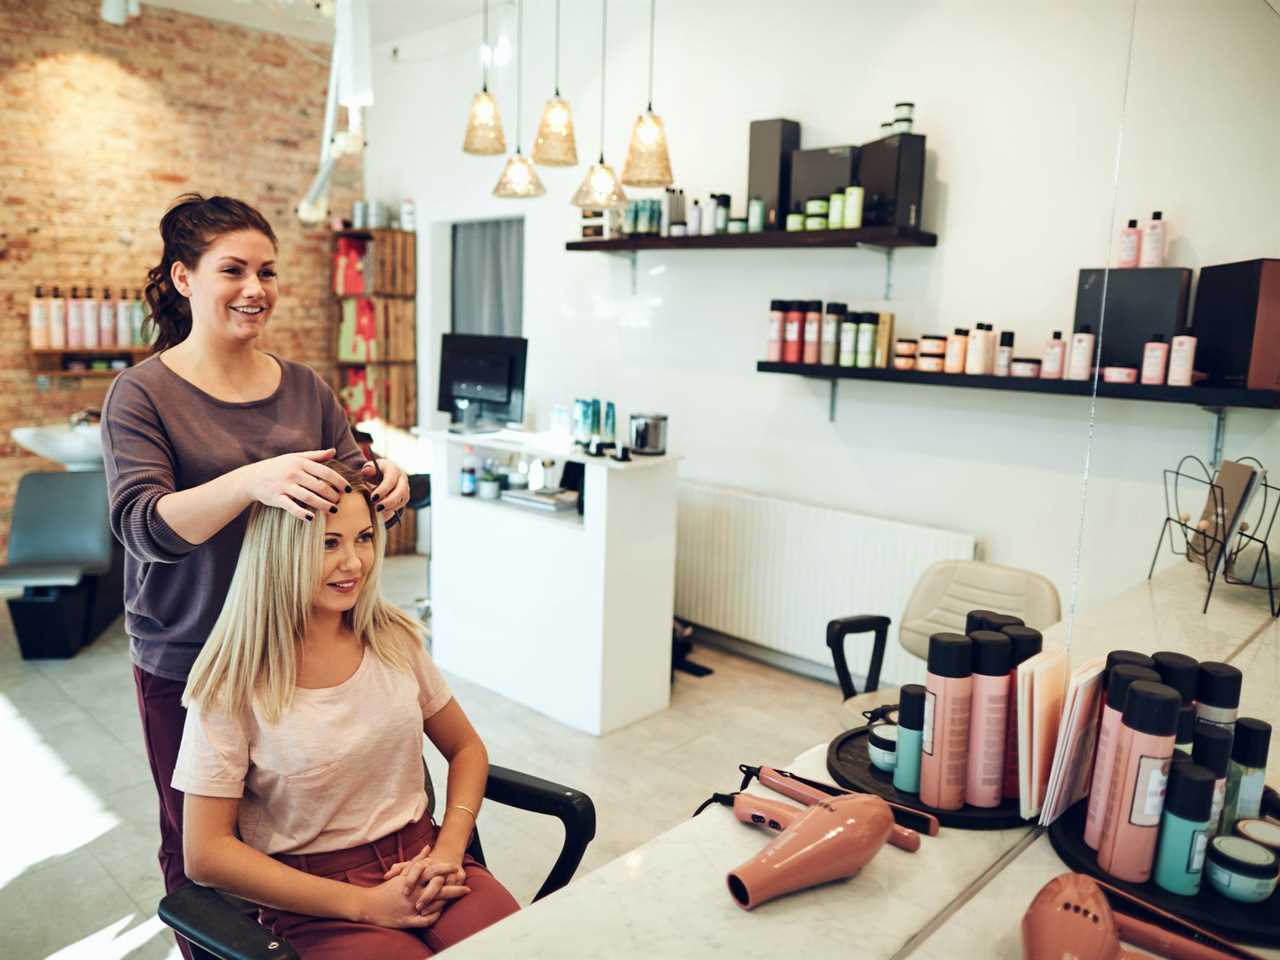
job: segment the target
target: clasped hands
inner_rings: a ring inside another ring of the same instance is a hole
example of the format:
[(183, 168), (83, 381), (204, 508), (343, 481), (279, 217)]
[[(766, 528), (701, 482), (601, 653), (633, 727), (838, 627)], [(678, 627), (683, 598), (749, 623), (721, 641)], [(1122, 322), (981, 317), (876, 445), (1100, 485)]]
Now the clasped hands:
[(412, 859), (394, 864), (384, 874), (384, 882), (374, 889), (378, 900), (389, 900), (382, 905), (390, 910), (384, 915), (373, 918), (373, 922), (388, 926), (405, 927), (425, 927), (433, 925), (449, 904), (469, 893), (470, 889), (465, 884), (465, 873), (459, 858), (443, 855), (432, 855), (432, 847), (428, 844)]

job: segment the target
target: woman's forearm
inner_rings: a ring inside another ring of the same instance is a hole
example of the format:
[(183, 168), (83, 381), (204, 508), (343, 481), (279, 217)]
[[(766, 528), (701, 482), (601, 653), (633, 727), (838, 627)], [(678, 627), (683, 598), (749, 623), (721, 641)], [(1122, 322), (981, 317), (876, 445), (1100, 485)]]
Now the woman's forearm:
[(253, 503), (242, 468), (238, 468), (201, 485), (165, 495), (156, 502), (156, 510), (172, 530), (191, 544), (201, 544), (209, 540)]
[(261, 905), (311, 916), (359, 921), (364, 920), (360, 888), (350, 884), (315, 876), (289, 866), (249, 846), (232, 835), (211, 842), (195, 862), (187, 861), (188, 874), (196, 882), (228, 892)]
[(446, 809), (432, 852), (456, 857), (460, 860), (466, 850), (475, 826), (474, 814), (478, 813), (484, 796), (489, 767), (487, 752), (482, 742), (478, 740), (460, 749), (449, 763)]

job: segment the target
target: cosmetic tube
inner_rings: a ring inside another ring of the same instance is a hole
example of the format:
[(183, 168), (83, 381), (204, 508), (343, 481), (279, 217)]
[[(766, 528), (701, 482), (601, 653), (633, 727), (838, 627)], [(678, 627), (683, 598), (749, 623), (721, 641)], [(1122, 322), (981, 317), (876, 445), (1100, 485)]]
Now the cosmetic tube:
[(786, 302), (781, 300), (771, 300), (770, 305), (766, 359), (770, 362), (778, 362), (782, 360), (783, 348), (783, 328), (785, 315), (787, 308)]
[(1140, 382), (1145, 385), (1164, 385), (1168, 366), (1169, 352), (1169, 345), (1162, 334), (1156, 333), (1144, 346), (1140, 378)]
[(1191, 386), (1193, 381), (1194, 363), (1197, 340), (1194, 336), (1182, 335), (1173, 338), (1170, 353), (1169, 369), (1166, 383), (1170, 386)]
[(1041, 652), (1043, 645), (1042, 633), (1034, 628), (1019, 625), (1002, 627), (1001, 631), (1011, 639), (1011, 653), (1008, 718), (1005, 745), (1003, 797), (1015, 800), (1019, 798), (1019, 762), (1017, 708), (1017, 680), (1016, 673), (1018, 665)]
[(923, 733), (920, 780), (920, 799), (925, 805), (942, 810), (959, 810), (964, 803), (968, 755), (969, 722), (971, 709), (973, 643), (967, 636), (951, 633), (938, 633), (931, 636), (927, 663), (925, 717)]
[(1121, 726), (1115, 738), (1114, 761), (1105, 817), (1097, 855), (1098, 867), (1112, 876), (1131, 883), (1144, 883), (1151, 877), (1168, 773), (1181, 701), (1176, 691), (1160, 683), (1138, 680), (1127, 687)]
[(1198, 719), (1224, 727), (1229, 730), (1233, 729), (1237, 715), (1243, 678), (1239, 668), (1221, 662), (1208, 661), (1201, 663), (1196, 698)]
[(822, 315), (821, 308), (821, 301), (807, 301), (803, 334), (803, 344), (802, 359), (805, 364), (818, 364), (820, 356)]
[(954, 333), (947, 338), (947, 347), (944, 364), (944, 372), (950, 374), (962, 374), (965, 370), (967, 351), (970, 331), (966, 328), (955, 328)]
[(828, 301), (822, 323), (820, 351), (820, 362), (824, 365), (835, 365), (838, 357), (840, 332), (841, 326), (847, 314), (847, 304)]
[(842, 322), (840, 328), (840, 338), (838, 358), (839, 367), (851, 368), (855, 367), (858, 326), (856, 319), (857, 313), (850, 313)]
[(1136, 268), (1139, 264), (1142, 241), (1142, 231), (1138, 226), (1137, 219), (1130, 219), (1126, 228), (1121, 230), (1119, 253), (1117, 261), (1117, 268)]
[(1062, 338), (1062, 331), (1054, 331), (1051, 339), (1046, 345), (1043, 355), (1040, 373), (1041, 379), (1056, 380), (1062, 379), (1065, 365), (1066, 353), (1066, 343)]
[(1225, 802), (1227, 786), (1227, 777), (1231, 761), (1233, 733), (1226, 728), (1202, 721), (1197, 721), (1193, 742), (1192, 758), (1194, 763), (1209, 770), (1215, 778), (1208, 833), (1210, 839), (1220, 831), (1220, 823)]
[(1013, 331), (1003, 331), (999, 337), (999, 342), (993, 366), (992, 375), (1000, 377), (1009, 377), (1013, 355), (1013, 351), (1015, 335)]
[(897, 759), (893, 777), (894, 786), (905, 793), (918, 794), (920, 787), (920, 768), (926, 696), (926, 688), (919, 684), (907, 684), (900, 688), (899, 694)]
[(878, 314), (871, 312), (858, 313), (858, 322), (856, 346), (855, 367), (863, 369), (869, 369), (873, 367), (878, 324)]
[(1220, 830), (1221, 834), (1232, 834), (1237, 820), (1255, 819), (1260, 816), (1271, 730), (1270, 723), (1254, 718), (1240, 718), (1235, 725), (1231, 762), (1228, 771), (1226, 795)]
[(1155, 864), (1154, 881), (1160, 888), (1177, 895), (1194, 896), (1200, 891), (1204, 860), (1209, 838), (1207, 833), (1213, 790), (1213, 773), (1195, 763), (1179, 763), (1170, 768)]
[(805, 301), (788, 301), (784, 316), (784, 331), (782, 351), (782, 360), (786, 363), (799, 363), (802, 358), (802, 335), (805, 316)]
[(1062, 379), (1077, 381), (1089, 380), (1092, 376), (1096, 342), (1096, 338), (1090, 325), (1082, 325), (1079, 331), (1072, 335), (1067, 366)]
[(973, 647), (972, 705), (970, 719), (965, 803), (975, 807), (994, 808), (1001, 804), (1003, 789), (1005, 748), (1007, 731), (1012, 643), (1006, 634), (983, 630), (970, 635)]
[(1090, 848), (1097, 850), (1102, 837), (1107, 813), (1123, 713), (1122, 709), (1128, 689), (1134, 683), (1140, 681), (1159, 683), (1159, 675), (1153, 670), (1130, 664), (1120, 664), (1107, 672), (1107, 677), (1092, 779), (1088, 799), (1084, 840)]

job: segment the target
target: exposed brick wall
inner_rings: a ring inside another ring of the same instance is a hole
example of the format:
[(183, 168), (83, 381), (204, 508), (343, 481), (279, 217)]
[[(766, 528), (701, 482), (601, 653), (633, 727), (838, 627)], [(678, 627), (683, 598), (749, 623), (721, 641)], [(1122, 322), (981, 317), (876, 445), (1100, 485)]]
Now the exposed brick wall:
[[(158, 220), (175, 195), (189, 190), (238, 196), (257, 206), (271, 222), (280, 240), (280, 300), (264, 344), (281, 355), (310, 363), (328, 378), (333, 354), (333, 314), (328, 295), (329, 232), (303, 229), (291, 212), (316, 170), (328, 77), (328, 47), (300, 47), (295, 41), (149, 6), (124, 28), (100, 20), (98, 0), (0, 0), (0, 251), (0, 552), (7, 546), (8, 515), (17, 481), (27, 471), (55, 467), (14, 445), (8, 432), (15, 425), (58, 422), (77, 409), (101, 406), (109, 380), (55, 380), (47, 390), (38, 390), (28, 354), (27, 307), (35, 283), (118, 288), (140, 288), (160, 253)], [(334, 176), (333, 210), (346, 212), (359, 193), (359, 161), (346, 158)]]

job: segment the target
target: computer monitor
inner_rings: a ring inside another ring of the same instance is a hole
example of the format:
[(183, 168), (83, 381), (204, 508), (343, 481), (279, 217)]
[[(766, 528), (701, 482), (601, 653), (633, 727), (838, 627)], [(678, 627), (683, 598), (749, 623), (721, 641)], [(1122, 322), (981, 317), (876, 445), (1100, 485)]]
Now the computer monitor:
[(462, 432), (492, 431), (500, 429), (505, 422), (522, 422), (524, 414), (524, 384), (527, 344), (524, 338), (446, 333), (443, 337), (438, 400), (438, 409), (451, 414), (455, 430)]

